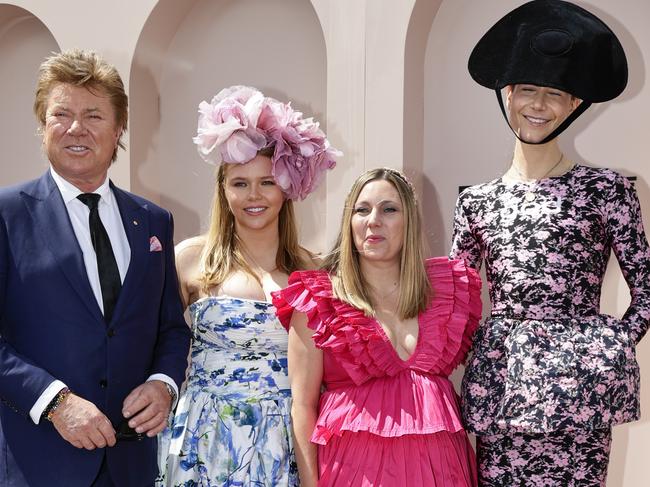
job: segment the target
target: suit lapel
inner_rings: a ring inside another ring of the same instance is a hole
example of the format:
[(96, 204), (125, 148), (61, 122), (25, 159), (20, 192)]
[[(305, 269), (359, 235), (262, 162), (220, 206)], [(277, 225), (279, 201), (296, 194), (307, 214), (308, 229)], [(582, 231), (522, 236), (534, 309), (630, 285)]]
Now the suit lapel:
[(119, 189), (111, 183), (111, 188), (117, 201), (125, 232), (129, 243), (131, 255), (128, 269), (113, 316), (113, 321), (119, 318), (129, 300), (138, 295), (142, 280), (145, 274), (148, 261), (149, 247), (149, 210), (144, 206), (139, 204), (126, 192)]
[(31, 192), (25, 191), (23, 198), (34, 222), (36, 231), (44, 241), (72, 287), (76, 292), (83, 303), (96, 318), (103, 322), (103, 317), (89, 282), (81, 249), (78, 243), (64, 203), (62, 198), (48, 170), (48, 172), (37, 181)]

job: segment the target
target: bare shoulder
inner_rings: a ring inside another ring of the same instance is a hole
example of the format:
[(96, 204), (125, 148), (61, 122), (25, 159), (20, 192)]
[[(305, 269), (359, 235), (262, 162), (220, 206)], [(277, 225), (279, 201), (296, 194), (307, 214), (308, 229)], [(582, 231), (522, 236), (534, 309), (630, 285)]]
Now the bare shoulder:
[(305, 248), (301, 248), (301, 256), (306, 265), (305, 270), (316, 270), (320, 268), (323, 262), (321, 255), (312, 252)]
[(175, 253), (177, 262), (183, 262), (188, 263), (196, 260), (199, 258), (205, 243), (205, 237), (203, 235), (192, 237), (182, 241), (175, 246)]
[(202, 235), (197, 237), (193, 237), (183, 241), (176, 245), (175, 249), (176, 265), (177, 271), (182, 282), (191, 283), (196, 279), (200, 263), (201, 254), (204, 247), (205, 239)]
[(197, 300), (201, 294), (201, 283), (200, 260), (204, 245), (205, 239), (203, 236), (188, 238), (175, 246), (176, 267), (183, 299), (185, 306)]

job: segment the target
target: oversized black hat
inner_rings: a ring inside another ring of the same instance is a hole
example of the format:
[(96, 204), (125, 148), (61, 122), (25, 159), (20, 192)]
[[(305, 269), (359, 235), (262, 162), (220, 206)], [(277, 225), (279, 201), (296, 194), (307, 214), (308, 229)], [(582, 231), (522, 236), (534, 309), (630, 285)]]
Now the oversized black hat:
[(592, 13), (570, 2), (559, 0), (533, 0), (513, 10), (497, 22), (480, 40), (471, 53), (468, 64), (469, 71), (474, 80), (485, 87), (495, 89), (505, 115), (501, 98), (501, 89), (508, 85), (524, 83), (555, 88), (571, 94), (584, 101), (542, 144), (557, 136), (593, 103), (608, 101), (618, 96), (626, 87), (628, 76), (626, 56), (618, 39), (608, 26)]

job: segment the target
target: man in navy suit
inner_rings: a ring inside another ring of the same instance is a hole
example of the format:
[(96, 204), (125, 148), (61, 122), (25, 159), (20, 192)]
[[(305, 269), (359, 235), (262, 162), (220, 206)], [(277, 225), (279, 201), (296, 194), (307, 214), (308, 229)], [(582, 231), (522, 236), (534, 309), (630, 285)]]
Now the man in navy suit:
[(183, 318), (173, 254), (173, 224), (170, 212), (116, 187), (108, 180), (108, 169), (116, 157), (127, 122), (127, 97), (118, 72), (94, 53), (76, 50), (54, 55), (41, 64), (34, 107), (43, 135), (43, 148), (51, 167), (41, 178), (0, 191), (0, 486), (51, 486), (74, 487), (103, 486), (136, 487), (152, 485), (157, 474), (156, 435), (164, 429), (186, 370), (190, 332)]

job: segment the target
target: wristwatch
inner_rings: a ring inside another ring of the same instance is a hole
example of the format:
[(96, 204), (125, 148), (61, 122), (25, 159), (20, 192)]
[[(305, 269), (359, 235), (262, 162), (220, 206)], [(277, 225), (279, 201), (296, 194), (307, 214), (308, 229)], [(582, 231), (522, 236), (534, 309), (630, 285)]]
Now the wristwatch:
[(172, 405), (173, 405), (176, 398), (176, 393), (174, 389), (169, 383), (165, 382), (164, 383), (165, 385), (168, 393), (171, 399), (171, 401)]

